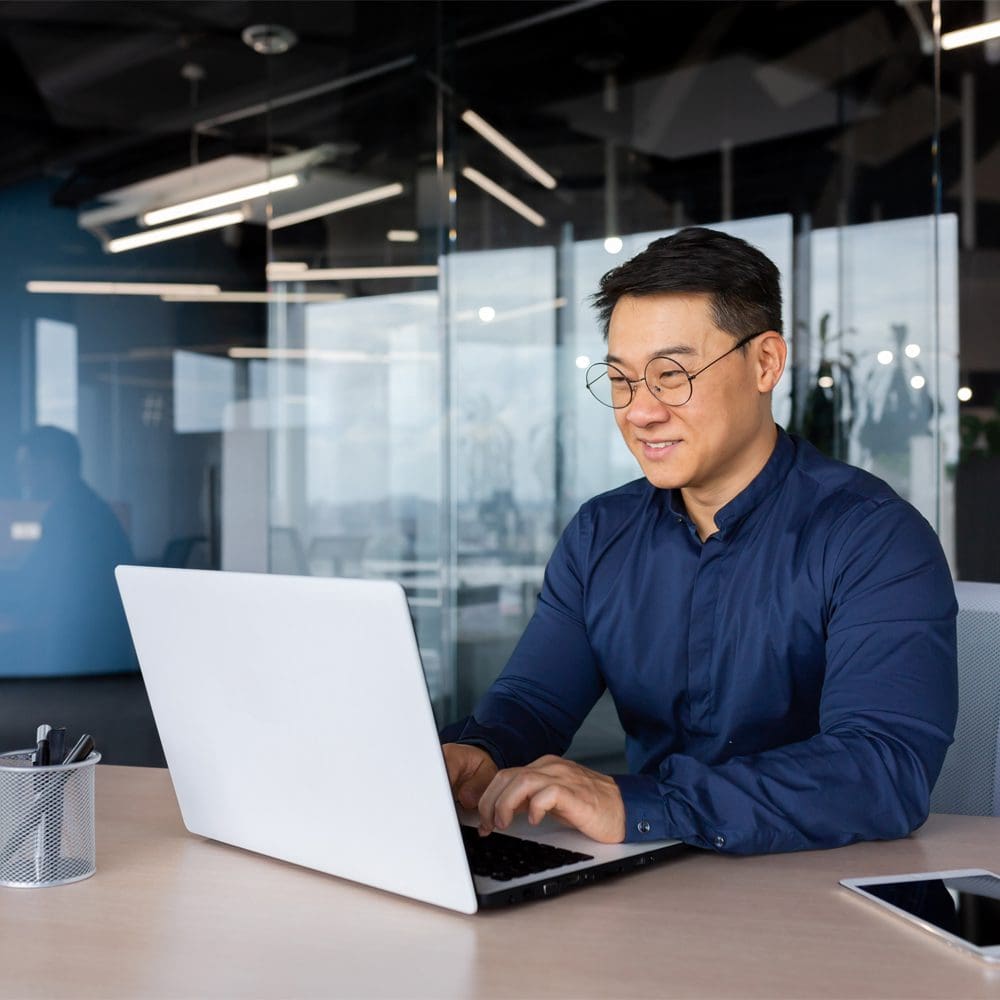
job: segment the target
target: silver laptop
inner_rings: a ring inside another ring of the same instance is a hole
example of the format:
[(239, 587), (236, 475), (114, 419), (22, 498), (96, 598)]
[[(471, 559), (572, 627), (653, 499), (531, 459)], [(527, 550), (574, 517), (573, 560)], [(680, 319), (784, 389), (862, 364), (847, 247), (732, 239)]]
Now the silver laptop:
[[(554, 822), (532, 827), (522, 819), (503, 835), (480, 838), (474, 827), (460, 823), (449, 785), (404, 591), (393, 582), (120, 566), (116, 575), (183, 820), (189, 832), (368, 885), (463, 912), (548, 895), (663, 858), (681, 846), (675, 841), (636, 845), (601, 845)], [(542, 847), (509, 842), (511, 836), (528, 838)]]

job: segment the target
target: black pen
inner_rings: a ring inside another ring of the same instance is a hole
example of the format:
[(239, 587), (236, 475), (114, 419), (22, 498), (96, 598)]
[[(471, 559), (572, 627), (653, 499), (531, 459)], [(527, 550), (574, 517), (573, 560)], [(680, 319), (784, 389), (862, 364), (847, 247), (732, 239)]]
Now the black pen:
[(65, 754), (65, 742), (66, 732), (65, 727), (52, 728), (48, 735), (50, 763), (59, 764), (63, 761)]
[(68, 751), (62, 762), (63, 766), (78, 762), (87, 758), (93, 750), (95, 745), (92, 737), (88, 734), (83, 734), (69, 752)]
[(36, 734), (36, 749), (33, 760), (33, 766), (48, 766), (50, 762), (50, 751), (48, 737), (52, 727), (46, 724), (42, 724), (37, 727)]

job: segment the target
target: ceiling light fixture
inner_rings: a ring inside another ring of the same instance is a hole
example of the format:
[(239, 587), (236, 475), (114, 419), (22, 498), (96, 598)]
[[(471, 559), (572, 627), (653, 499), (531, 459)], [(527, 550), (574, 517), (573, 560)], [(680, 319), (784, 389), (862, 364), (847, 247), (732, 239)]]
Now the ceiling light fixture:
[(236, 291), (201, 294), (193, 293), (165, 294), (160, 297), (167, 302), (242, 303), (287, 303), (291, 304), (340, 301), (346, 297), (343, 293), (295, 293)]
[(298, 186), (300, 180), (296, 174), (287, 174), (265, 181), (230, 189), (214, 194), (146, 212), (140, 216), (141, 223), (147, 226), (153, 226), (189, 216), (266, 196), (274, 192), (286, 190)]
[(275, 24), (257, 24), (246, 27), (241, 33), (241, 40), (255, 52), (262, 55), (280, 55), (285, 53), (297, 44), (298, 38), (294, 31), (284, 26)]
[(466, 110), (461, 116), (462, 120), (541, 185), (550, 190), (557, 188), (557, 181), (536, 162), (472, 110)]
[(308, 264), (305, 262), (293, 261), (271, 261), (266, 266), (266, 270), (268, 278), (276, 278), (276, 280), (285, 280), (286, 277), (292, 277), (308, 270)]
[(245, 216), (242, 211), (233, 211), (204, 217), (110, 240), (105, 245), (105, 250), (110, 253), (118, 253), (161, 242), (167, 241), (244, 222)]
[(267, 223), (270, 229), (279, 229), (352, 208), (398, 196), (404, 192), (403, 184), (396, 182), (320, 204), (273, 218)]
[(507, 206), (537, 227), (543, 227), (546, 221), (544, 217), (477, 170), (470, 167), (464, 167), (461, 172), (464, 177)]
[(168, 294), (182, 294), (205, 295), (221, 292), (220, 286), (212, 284), (155, 283), (87, 281), (65, 281), (31, 280), (26, 283), (27, 291), (33, 293), (63, 294), (120, 295), (147, 296), (162, 296)]
[[(466, 322), (478, 319), (483, 322), (497, 323), (554, 311), (565, 307), (568, 303), (568, 298), (560, 297), (553, 300), (547, 300), (498, 311), (489, 306), (480, 308), (479, 310), (471, 309), (455, 312), (454, 319), (459, 322)], [(484, 308), (490, 310), (489, 319), (484, 318), (483, 312)]]
[(390, 229), (386, 235), (387, 240), (394, 242), (401, 242), (410, 243), (419, 241), (419, 232), (415, 230), (406, 230)]
[(941, 35), (941, 49), (946, 50), (951, 50), (956, 48), (987, 41), (996, 38), (1000, 37), (1000, 18), (970, 27), (947, 32)]
[(435, 362), (439, 360), (439, 353), (423, 351), (392, 351), (382, 354), (359, 351), (305, 348), (233, 347), (227, 351), (229, 357), (236, 359), (325, 361), (343, 363), (381, 364), (392, 362)]
[(366, 279), (377, 279), (437, 277), (440, 269), (435, 265), (401, 265), (391, 266), (353, 267), (313, 269), (295, 275), (295, 281), (312, 281)]

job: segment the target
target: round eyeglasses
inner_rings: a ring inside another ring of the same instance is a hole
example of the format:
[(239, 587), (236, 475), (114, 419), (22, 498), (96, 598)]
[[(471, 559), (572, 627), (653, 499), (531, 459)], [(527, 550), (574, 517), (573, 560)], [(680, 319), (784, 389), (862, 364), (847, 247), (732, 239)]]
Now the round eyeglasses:
[(605, 362), (595, 362), (588, 367), (586, 374), (586, 385), (591, 394), (603, 405), (616, 409), (627, 408), (633, 401), (637, 386), (644, 382), (656, 400), (672, 407), (682, 406), (688, 402), (692, 396), (694, 379), (715, 364), (767, 331), (759, 331), (741, 339), (730, 349), (694, 373), (690, 373), (675, 359), (664, 356), (655, 356), (647, 363), (642, 377), (631, 381), (616, 365)]

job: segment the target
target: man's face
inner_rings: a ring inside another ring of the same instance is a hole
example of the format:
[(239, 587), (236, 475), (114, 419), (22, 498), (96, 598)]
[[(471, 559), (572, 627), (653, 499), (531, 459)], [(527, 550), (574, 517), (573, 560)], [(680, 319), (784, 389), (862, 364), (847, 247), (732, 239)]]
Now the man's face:
[[(694, 379), (692, 396), (685, 405), (670, 407), (654, 397), (644, 383), (637, 383), (631, 405), (614, 411), (618, 427), (648, 480), (657, 487), (693, 490), (706, 500), (716, 497), (723, 504), (747, 484), (747, 466), (754, 465), (750, 478), (759, 470), (759, 446), (769, 427), (773, 438), (769, 398), (760, 391), (754, 359), (754, 340), (745, 352), (737, 350)], [(714, 325), (708, 294), (671, 294), (622, 297), (614, 308), (609, 325), (608, 358), (630, 379), (641, 379), (650, 357), (671, 356), (693, 374), (732, 348), (736, 339)]]

